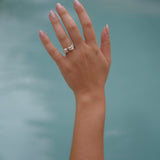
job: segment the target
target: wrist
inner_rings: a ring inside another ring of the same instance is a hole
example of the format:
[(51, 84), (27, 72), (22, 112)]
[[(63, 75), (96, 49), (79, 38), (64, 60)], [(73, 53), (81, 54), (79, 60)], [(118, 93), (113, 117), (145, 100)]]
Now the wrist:
[(74, 92), (75, 97), (76, 101), (76, 103), (83, 103), (84, 101), (84, 103), (89, 101), (98, 100), (103, 100), (105, 97), (105, 90), (103, 89), (97, 89), (97, 90), (82, 92)]
[(74, 96), (75, 94), (76, 106), (77, 110), (92, 110), (94, 112), (95, 110), (95, 112), (99, 111), (104, 114), (105, 112), (105, 104), (106, 106), (105, 97), (105, 89), (96, 89), (98, 90), (91, 91), (80, 93), (75, 93)]

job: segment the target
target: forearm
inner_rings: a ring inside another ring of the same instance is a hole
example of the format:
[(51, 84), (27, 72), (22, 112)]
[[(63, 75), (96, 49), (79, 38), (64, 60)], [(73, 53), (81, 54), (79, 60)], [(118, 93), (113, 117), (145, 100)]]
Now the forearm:
[(70, 157), (70, 160), (103, 160), (104, 158), (104, 148), (103, 139), (104, 133), (105, 113), (105, 94), (104, 90), (99, 90), (101, 91), (94, 91), (94, 92), (82, 95), (77, 95), (75, 96), (76, 100), (76, 111), (74, 128), (72, 145)]

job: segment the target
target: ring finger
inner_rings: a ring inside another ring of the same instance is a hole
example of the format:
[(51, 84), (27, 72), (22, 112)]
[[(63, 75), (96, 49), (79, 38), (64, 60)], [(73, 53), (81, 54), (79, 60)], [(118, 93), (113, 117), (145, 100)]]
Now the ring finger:
[(56, 14), (57, 13), (55, 13), (52, 11), (50, 11), (49, 14), (49, 18), (51, 22), (57, 37), (63, 48), (67, 48), (67, 47), (71, 46), (72, 43), (70, 39), (65, 31), (58, 18)]
[(56, 10), (63, 22), (63, 23), (67, 30), (71, 39), (75, 46), (81, 45), (83, 41), (83, 39), (80, 31), (77, 25), (73, 19), (65, 8), (64, 6), (63, 6), (59, 3), (57, 3), (56, 6)]

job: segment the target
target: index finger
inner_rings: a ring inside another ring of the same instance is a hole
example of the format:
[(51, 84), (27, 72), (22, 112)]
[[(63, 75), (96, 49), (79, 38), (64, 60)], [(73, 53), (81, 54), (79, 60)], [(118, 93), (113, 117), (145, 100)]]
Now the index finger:
[(74, 7), (76, 11), (82, 26), (83, 32), (85, 38), (85, 42), (88, 43), (96, 43), (97, 45), (97, 41), (95, 33), (91, 20), (88, 15), (82, 4), (77, 0), (74, 0)]

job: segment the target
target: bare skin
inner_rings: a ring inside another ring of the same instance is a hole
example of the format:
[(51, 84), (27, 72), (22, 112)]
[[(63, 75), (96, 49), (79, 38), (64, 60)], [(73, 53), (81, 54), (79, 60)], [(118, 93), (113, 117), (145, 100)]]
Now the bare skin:
[(50, 11), (49, 18), (51, 22), (57, 37), (59, 40), (63, 48), (70, 46), (73, 42), (75, 49), (66, 54), (65, 56), (59, 52), (49, 39), (45, 32), (39, 31), (40, 38), (44, 46), (59, 68), (59, 69), (68, 85), (72, 90), (75, 96), (76, 102), (76, 109), (74, 129), (73, 136), (72, 144), (70, 156), (70, 160), (104, 160), (104, 148), (103, 139), (104, 133), (105, 111), (106, 106), (105, 95), (105, 86), (107, 79), (111, 63), (111, 53), (109, 33), (109, 29), (108, 25), (104, 26), (101, 36), (101, 45), (99, 48), (97, 41), (94, 29), (91, 21), (87, 13), (82, 5), (78, 0), (74, 0), (74, 7), (77, 14), (81, 23), (85, 40), (83, 40), (82, 36), (78, 27), (75, 22), (69, 14), (65, 8), (65, 7), (58, 3), (56, 5), (56, 10), (62, 20), (63, 23), (66, 28), (70, 38), (68, 37), (57, 16), (53, 11)]

